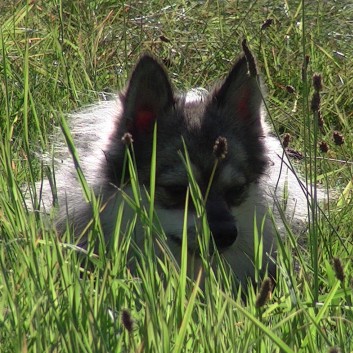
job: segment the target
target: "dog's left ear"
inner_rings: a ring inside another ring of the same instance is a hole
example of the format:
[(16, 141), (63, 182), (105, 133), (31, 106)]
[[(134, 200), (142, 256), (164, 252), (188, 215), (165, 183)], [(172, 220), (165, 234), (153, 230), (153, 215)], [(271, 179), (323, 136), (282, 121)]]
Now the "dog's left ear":
[(124, 117), (127, 131), (135, 135), (135, 133), (144, 133), (152, 130), (154, 122), (168, 110), (172, 108), (174, 101), (172, 89), (166, 73), (163, 67), (152, 57), (148, 55), (144, 55), (137, 64), (132, 74), (125, 96), (123, 100), (124, 104)]
[(235, 122), (244, 126), (256, 124), (261, 125), (261, 116), (262, 96), (258, 74), (250, 73), (249, 70), (247, 60), (245, 56), (241, 56), (235, 64), (225, 80), (219, 89), (214, 94), (212, 102), (217, 105), (217, 109), (224, 109), (226, 113), (223, 115)]

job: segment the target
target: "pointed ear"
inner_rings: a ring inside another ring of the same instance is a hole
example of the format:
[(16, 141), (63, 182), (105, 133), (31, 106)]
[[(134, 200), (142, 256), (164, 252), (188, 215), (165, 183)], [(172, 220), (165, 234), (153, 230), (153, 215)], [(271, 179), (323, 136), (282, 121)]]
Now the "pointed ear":
[(167, 76), (163, 68), (155, 59), (148, 55), (144, 55), (137, 64), (133, 72), (124, 99), (124, 116), (127, 130), (133, 134), (136, 133), (150, 131), (153, 127), (153, 125), (157, 118), (173, 106), (174, 102), (172, 89)]
[(215, 93), (213, 97), (213, 101), (219, 109), (225, 109), (227, 118), (235, 120), (239, 123), (247, 125), (251, 125), (257, 122), (261, 125), (261, 115), (262, 95), (260, 85), (260, 81), (258, 76), (251, 76), (248, 69), (248, 64), (245, 56), (241, 56), (237, 61), (222, 85)]

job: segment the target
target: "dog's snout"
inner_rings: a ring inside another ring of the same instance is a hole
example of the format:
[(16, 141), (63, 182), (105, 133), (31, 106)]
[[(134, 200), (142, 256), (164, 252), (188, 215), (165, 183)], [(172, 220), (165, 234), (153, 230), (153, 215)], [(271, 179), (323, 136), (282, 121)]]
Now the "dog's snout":
[(223, 249), (231, 246), (235, 241), (237, 237), (237, 229), (233, 221), (232, 223), (229, 222), (221, 222), (223, 223), (210, 224), (211, 231), (216, 245), (218, 249)]
[(217, 202), (218, 203), (209, 203), (207, 206), (207, 213), (209, 226), (213, 236), (214, 241), (216, 245), (219, 250), (229, 247), (234, 243), (237, 237), (237, 229), (235, 220), (227, 208), (227, 207)]

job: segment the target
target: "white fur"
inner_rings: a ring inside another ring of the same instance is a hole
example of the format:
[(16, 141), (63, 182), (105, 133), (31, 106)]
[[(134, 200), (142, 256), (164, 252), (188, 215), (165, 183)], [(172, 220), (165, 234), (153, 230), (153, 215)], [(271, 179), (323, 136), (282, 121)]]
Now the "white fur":
[[(276, 205), (283, 200), (284, 188), (288, 187), (288, 196), (286, 213), (290, 220), (295, 213), (295, 220), (301, 223), (305, 221), (307, 210), (307, 198), (295, 174), (288, 168), (289, 163), (278, 140), (269, 134), (267, 125), (264, 125), (266, 132), (265, 144), (272, 162), (259, 184), (253, 186), (250, 190), (250, 195), (242, 205), (231, 210), (237, 222), (238, 232), (237, 241), (222, 254), (234, 271), (241, 282), (245, 283), (248, 276), (253, 274), (254, 242), (254, 232), (253, 228), (255, 213), (257, 217), (257, 225), (260, 234), (263, 214), (266, 218), (263, 231), (263, 241), (265, 264), (272, 262), (266, 256), (272, 257), (275, 253), (275, 235), (271, 215), (271, 210), (275, 216), (279, 231), (284, 234), (284, 227)], [(104, 151), (107, 151), (110, 136), (114, 130), (121, 114), (121, 105), (118, 98), (101, 102), (69, 117), (71, 132), (74, 138), (79, 155), (80, 165), (89, 184), (95, 188), (103, 182), (98, 168), (105, 159)], [(65, 147), (57, 150), (57, 167), (55, 171), (57, 187), (59, 191), (59, 206), (68, 207), (73, 214), (76, 207), (80, 207), (84, 201), (82, 196), (81, 187), (77, 181), (72, 161)], [(162, 209), (157, 207), (156, 212), (162, 227), (167, 235), (171, 233), (181, 236), (183, 228), (184, 211)], [(116, 194), (114, 202), (107, 209), (102, 212), (101, 221), (107, 233), (112, 233), (114, 229), (114, 218), (122, 201), (120, 192), (112, 187), (107, 189)], [(197, 244), (196, 233), (191, 230), (195, 228), (195, 215), (191, 213), (188, 218), (189, 244)], [(191, 90), (186, 96), (189, 102), (203, 101), (207, 90)], [(43, 204), (46, 209), (50, 208), (51, 203), (51, 192), (48, 182), (44, 181)], [(127, 225), (134, 214), (125, 204), (125, 217), (123, 227)], [(176, 243), (168, 241), (172, 252), (179, 258), (180, 249)], [(137, 237), (137, 243), (143, 243), (143, 233), (142, 237)], [(142, 227), (138, 226), (137, 234), (142, 233)]]

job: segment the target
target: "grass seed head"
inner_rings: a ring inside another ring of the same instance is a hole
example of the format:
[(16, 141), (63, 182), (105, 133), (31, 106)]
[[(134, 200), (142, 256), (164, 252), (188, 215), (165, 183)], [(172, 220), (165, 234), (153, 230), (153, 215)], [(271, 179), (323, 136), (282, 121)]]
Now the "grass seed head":
[(338, 258), (333, 258), (333, 264), (336, 276), (336, 278), (342, 282), (344, 281), (345, 277), (345, 275), (341, 260)]
[(125, 133), (122, 138), (122, 142), (126, 145), (128, 146), (132, 144), (134, 142), (131, 134), (129, 133)]
[(329, 148), (328, 144), (324, 141), (320, 141), (322, 142), (319, 142), (319, 148), (322, 153), (326, 153), (328, 152)]
[(216, 157), (219, 160), (224, 160), (228, 152), (228, 148), (227, 139), (224, 137), (219, 136), (216, 140), (214, 145), (213, 148), (213, 152)]
[(334, 131), (333, 134), (334, 143), (338, 146), (343, 145), (344, 143), (344, 138), (343, 134), (338, 131)]
[(264, 279), (261, 285), (261, 287), (255, 303), (256, 307), (259, 308), (264, 306), (268, 301), (271, 297), (272, 293), (272, 287), (273, 287), (271, 278), (268, 278)]
[(123, 325), (128, 332), (131, 333), (133, 329), (133, 320), (132, 320), (130, 312), (126, 309), (123, 309), (121, 315), (121, 320)]

